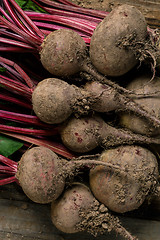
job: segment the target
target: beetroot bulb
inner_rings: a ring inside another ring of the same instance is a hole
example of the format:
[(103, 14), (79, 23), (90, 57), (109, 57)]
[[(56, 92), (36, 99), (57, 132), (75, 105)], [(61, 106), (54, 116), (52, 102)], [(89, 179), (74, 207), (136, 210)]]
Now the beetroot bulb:
[[(25, 50), (27, 50), (27, 46), (30, 46), (30, 51), (38, 51), (43, 65), (53, 74), (57, 76), (67, 76), (72, 75), (79, 71), (84, 71), (89, 73), (95, 77), (98, 81), (106, 83), (111, 86), (119, 92), (124, 93), (130, 93), (124, 88), (123, 88), (109, 80), (106, 79), (103, 75), (99, 74), (92, 64), (87, 53), (88, 51), (87, 47), (84, 41), (80, 35), (74, 31), (67, 29), (63, 29), (57, 30), (51, 33), (46, 37), (35, 25), (29, 18), (15, 2), (14, 0), (4, 0), (4, 4), (7, 10), (12, 13), (10, 16), (3, 12), (5, 15), (6, 19), (0, 16), (0, 20), (5, 26), (18, 34), (25, 39), (25, 46), (22, 44), (16, 46), (20, 48), (25, 47)], [(160, 120), (155, 118), (154, 116), (147, 116), (151, 123), (158, 127), (160, 126)], [(12, 19), (16, 26), (11, 22), (8, 21), (14, 16), (14, 20)], [(126, 96), (126, 102), (130, 101), (130, 96)], [(16, 17), (16, 16), (22, 16), (19, 22)], [(129, 105), (131, 106), (132, 104), (135, 112), (135, 106), (133, 102)], [(14, 10), (20, 14), (15, 16)], [(145, 115), (143, 109), (140, 115)], [(23, 26), (21, 26), (21, 22), (23, 22)], [(49, 56), (46, 56), (48, 52)], [(26, 29), (24, 29), (26, 25)]]
[(115, 127), (110, 125), (106, 122), (99, 116), (96, 113), (95, 115), (78, 118), (72, 117), (62, 125), (60, 132), (61, 138), (63, 143), (66, 147), (74, 152), (84, 153), (90, 151), (99, 146), (101, 146), (106, 149), (112, 147), (118, 146), (119, 145), (126, 144), (130, 145), (134, 143), (143, 144), (155, 144), (160, 145), (160, 139), (153, 138), (134, 133), (128, 130), (120, 128)]
[[(51, 124), (58, 124), (65, 121), (69, 116), (73, 113), (77, 115), (82, 115), (86, 114), (91, 111), (105, 112), (114, 111), (129, 111), (145, 119), (150, 124), (159, 127), (160, 123), (160, 120), (153, 115), (155, 114), (148, 114), (149, 110), (145, 110), (126, 96), (118, 92), (114, 89), (106, 84), (102, 84), (96, 81), (88, 83), (83, 88), (79, 88), (74, 85), (70, 85), (66, 82), (60, 79), (56, 78), (51, 78), (45, 79), (37, 85), (37, 81), (35, 84), (33, 77), (32, 80), (19, 65), (12, 61), (6, 58), (0, 57), (0, 64), (11, 72), (8, 78), (8, 74), (0, 75), (0, 83), (5, 86), (8, 90), (13, 92), (27, 97), (29, 101), (32, 99), (33, 110), (41, 121)], [(142, 94), (141, 97), (146, 95)], [(29, 108), (32, 108), (31, 104)]]
[(147, 31), (147, 24), (145, 18), (139, 10), (134, 6), (123, 4), (122, 5), (115, 7), (100, 23), (96, 28), (93, 33), (91, 38), (90, 47), (90, 56), (92, 63), (96, 68), (100, 72), (108, 76), (120, 76), (126, 73), (134, 67), (140, 61), (145, 60), (145, 58), (149, 59), (153, 62), (156, 58), (159, 51), (157, 47), (153, 44), (149, 35)]
[(124, 171), (118, 172), (111, 169), (109, 171), (102, 166), (97, 166), (93, 169), (90, 170), (90, 186), (92, 191), (94, 195), (97, 199), (111, 210), (115, 212), (122, 213), (134, 210), (139, 208), (145, 200), (150, 199), (155, 195), (158, 190), (159, 183), (158, 182), (159, 173), (158, 168), (158, 162), (156, 156), (152, 152), (145, 148), (140, 146), (134, 145), (129, 146), (125, 145), (111, 149), (103, 151), (99, 158), (99, 160), (115, 165), (120, 167)]
[[(72, 30), (68, 29), (62, 29), (56, 30), (52, 32), (47, 36), (40, 30), (22, 10), (16, 3), (14, 0), (4, 0), (4, 5), (7, 12), (0, 9), (2, 13), (5, 17), (0, 16), (0, 20), (3, 25), (11, 30), (18, 35), (17, 40), (12, 42), (8, 40), (7, 43), (12, 44), (8, 47), (8, 51), (21, 51), (23, 48), (25, 52), (26, 51), (38, 52), (43, 66), (51, 73), (56, 76), (61, 77), (69, 76), (81, 71), (87, 72), (96, 78), (99, 82), (104, 82), (120, 91), (128, 93), (128, 90), (109, 80), (99, 73), (91, 63), (88, 53), (87, 45), (81, 36), (76, 32)], [(1, 50), (7, 50), (7, 48), (0, 47)], [(6, 32), (6, 36), (8, 36), (7, 34), (11, 34), (11, 33)], [(5, 36), (5, 31), (3, 32), (4, 36)], [(14, 38), (17, 37), (13, 34)], [(4, 39), (1, 40), (4, 42)]]
[[(100, 161), (96, 160), (96, 156), (90, 158), (86, 157), (75, 158), (69, 161), (61, 158), (55, 153), (51, 150), (46, 147), (38, 146), (40, 147), (34, 147), (26, 151), (22, 156), (18, 164), (15, 162), (4, 157), (4, 156), (0, 155), (0, 161), (14, 169), (13, 173), (16, 175), (12, 177), (14, 181), (18, 181), (24, 192), (32, 201), (39, 203), (44, 203), (42, 204), (48, 203), (58, 198), (63, 191), (66, 183), (66, 178), (70, 178), (77, 174), (79, 169), (82, 171), (82, 167), (86, 166), (91, 167), (101, 164)], [(102, 165), (108, 166), (109, 168), (113, 166), (102, 162)], [(10, 178), (5, 180), (5, 184), (11, 180)], [(4, 185), (4, 180), (0, 181), (0, 185)]]
[(51, 124), (55, 124), (64, 122), (72, 113), (79, 115), (84, 115), (91, 111), (103, 112), (118, 111), (131, 112), (139, 116), (147, 121), (151, 126), (160, 127), (160, 120), (152, 114), (145, 110), (132, 100), (123, 94), (119, 93), (118, 91), (107, 85), (95, 81), (87, 84), (84, 88), (80, 88), (74, 85), (71, 85), (64, 81), (60, 79), (56, 78), (47, 78), (40, 82), (33, 91), (32, 98), (33, 109), (38, 118), (44, 122)]
[(66, 189), (62, 195), (56, 200), (52, 202), (51, 207), (51, 218), (54, 225), (60, 230), (66, 233), (74, 233), (83, 231), (87, 231), (95, 236), (99, 233), (102, 234), (107, 230), (109, 232), (113, 231), (117, 234), (122, 236), (124, 239), (133, 240), (137, 240), (137, 238), (132, 236), (121, 224), (118, 218), (113, 215), (105, 206), (97, 201), (87, 186), (81, 183), (76, 182), (71, 185), (70, 188)]
[[(128, 83), (127, 88), (128, 89), (135, 90), (136, 88), (137, 95), (138, 93), (140, 97), (135, 97), (134, 101), (136, 102), (149, 112), (153, 114), (158, 118), (160, 118), (160, 110), (159, 112), (160, 99), (159, 95), (160, 89), (160, 79), (156, 75), (152, 81), (150, 81), (151, 77), (150, 76), (143, 73), (135, 77)], [(120, 125), (129, 129), (136, 133), (138, 133), (149, 136), (159, 137), (160, 135), (160, 131), (152, 126), (149, 125), (145, 120), (146, 119), (141, 119), (131, 114), (124, 113), (120, 115)], [(143, 93), (145, 93), (147, 97), (143, 97)], [(151, 94), (155, 92), (154, 96)]]

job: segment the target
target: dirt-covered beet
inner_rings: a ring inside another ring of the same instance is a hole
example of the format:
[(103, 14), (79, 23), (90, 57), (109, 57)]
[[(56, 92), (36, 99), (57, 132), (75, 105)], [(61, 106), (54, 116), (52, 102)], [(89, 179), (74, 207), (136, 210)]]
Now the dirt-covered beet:
[(59, 158), (54, 152), (49, 149), (45, 147), (35, 147), (26, 151), (22, 156), (19, 162), (17, 171), (16, 176), (25, 194), (33, 201), (39, 203), (49, 203), (54, 199), (58, 198), (64, 189), (65, 183), (65, 179), (66, 175), (63, 171), (62, 165), (63, 167), (67, 161)]
[(146, 144), (156, 144), (160, 145), (160, 139), (151, 138), (149, 137), (138, 134), (134, 134), (134, 133), (128, 130), (121, 128), (117, 128), (111, 125), (106, 122), (97, 114), (83, 117), (78, 118), (72, 117), (65, 122), (61, 127), (60, 133), (63, 144), (68, 148), (74, 152), (84, 153), (90, 151), (99, 146), (101, 146), (106, 149), (112, 147), (117, 146), (123, 144), (131, 144), (135, 143)]
[(18, 164), (18, 167), (16, 177), (19, 181), (20, 185), (25, 193), (32, 201), (40, 203), (46, 203), (50, 202), (58, 197), (62, 192), (64, 188), (65, 184), (65, 177), (63, 175), (59, 175), (62, 169), (62, 164), (65, 164), (58, 157), (54, 152), (47, 148), (43, 147), (34, 147), (25, 152), (22, 156)]
[(90, 190), (87, 186), (81, 183), (74, 183), (71, 187), (66, 190), (57, 200), (52, 202), (51, 207), (51, 218), (54, 225), (60, 230), (66, 233), (74, 233), (82, 231), (87, 231), (95, 236), (99, 233), (103, 234), (106, 230), (109, 232), (113, 230), (114, 231), (122, 236), (126, 239), (131, 240), (135, 240), (138, 238), (133, 237), (121, 224), (118, 218), (116, 217), (108, 211), (108, 208), (101, 204), (95, 199)]
[(41, 121), (51, 124), (56, 124), (61, 123), (67, 119), (72, 113), (77, 116), (86, 115), (92, 111), (102, 112), (117, 111), (132, 112), (137, 115), (144, 119), (156, 127), (160, 127), (160, 120), (146, 110), (145, 110), (139, 105), (127, 96), (118, 92), (117, 90), (105, 84), (102, 84), (97, 81), (94, 81), (85, 85), (84, 88), (71, 85), (64, 81), (57, 78), (47, 78), (40, 82), (35, 88), (32, 95), (32, 103), (34, 111)]
[(34, 90), (32, 95), (32, 99), (33, 109), (39, 119), (46, 123), (53, 124), (61, 123), (62, 122), (66, 120), (72, 113), (72, 99), (74, 100), (77, 96), (76, 89), (72, 86), (66, 83), (66, 82), (56, 78), (49, 78), (40, 82)]
[(49, 34), (44, 40), (42, 44), (40, 53), (42, 65), (43, 65), (45, 69), (55, 76), (60, 77), (71, 76), (78, 72), (87, 72), (98, 81), (107, 84), (115, 89), (124, 93), (129, 92), (124, 88), (110, 80), (100, 73), (96, 69), (91, 62), (89, 55), (87, 46), (84, 41), (82, 37), (77, 33), (72, 30), (66, 29), (60, 29), (53, 32)]
[[(125, 107), (123, 107), (124, 103), (123, 102), (124, 98), (120, 96), (124, 96), (119, 93), (117, 93), (117, 91), (111, 87), (107, 85), (99, 83), (98, 81), (91, 81), (93, 82), (89, 82), (84, 85), (84, 89), (89, 92), (92, 93), (93, 97), (94, 99), (95, 97), (95, 102), (93, 102), (92, 107), (95, 111), (99, 112), (106, 113), (117, 110), (118, 109), (123, 109), (123, 111), (125, 111), (126, 105), (125, 103)], [(130, 109), (126, 109), (127, 112)], [(118, 95), (119, 97), (116, 96)]]
[(126, 73), (135, 66), (138, 62), (138, 58), (136, 48), (135, 50), (136, 43), (140, 43), (144, 44), (147, 36), (147, 24), (143, 15), (135, 6), (124, 4), (113, 9), (102, 21), (95, 29), (91, 38), (90, 49), (90, 56), (92, 64), (96, 67), (98, 71), (106, 75), (113, 76), (118, 76), (122, 75)]
[[(158, 119), (160, 119), (160, 113), (159, 109), (160, 103), (160, 98), (159, 94), (160, 90), (160, 80), (157, 76), (151, 82), (151, 77), (148, 75), (142, 74), (138, 76), (137, 76), (128, 84), (127, 89), (131, 90), (136, 91), (137, 95), (134, 100), (137, 103), (144, 109), (148, 112), (149, 112)], [(120, 122), (121, 126), (125, 127), (135, 132), (136, 133), (144, 134), (148, 136), (159, 136), (160, 132), (160, 130), (147, 122), (145, 119), (140, 118), (132, 114), (128, 114), (127, 112), (122, 114), (120, 114)], [(142, 95), (145, 94), (145, 97)]]
[(82, 167), (92, 167), (101, 164), (107, 166), (109, 165), (96, 159), (96, 157), (92, 158), (83, 156), (83, 158), (75, 158), (70, 161), (61, 158), (51, 150), (45, 147), (34, 147), (26, 151), (22, 156), (18, 164), (16, 176), (15, 176), (23, 190), (26, 195), (33, 201), (39, 203), (48, 203), (58, 198), (63, 191), (66, 183), (67, 178), (69, 182), (69, 179), (78, 174), (79, 170), (82, 171)]
[[(80, 71), (80, 66), (83, 60), (86, 56), (87, 47), (84, 41), (80, 36), (80, 35), (75, 32), (71, 30), (65, 29), (60, 29), (49, 34), (44, 41), (41, 47), (40, 56), (41, 62), (45, 69), (46, 69), (51, 73), (56, 76), (69, 76), (74, 74)], [(65, 35), (63, 34), (66, 33)]]
[(97, 147), (101, 143), (102, 139), (104, 136), (104, 128), (105, 122), (98, 116), (90, 117), (85, 117), (77, 118), (73, 117), (69, 119), (69, 120), (64, 123), (61, 129), (61, 138), (63, 142), (64, 145), (71, 150), (75, 152), (78, 152), (83, 153), (88, 152)]
[(121, 171), (116, 171), (112, 169), (108, 170), (104, 167), (98, 166), (90, 170), (90, 186), (93, 193), (97, 199), (111, 210), (120, 213), (131, 211), (137, 209), (143, 203), (145, 199), (153, 193), (157, 184), (159, 175), (158, 168), (158, 163), (156, 158), (154, 154), (147, 149), (136, 145), (129, 146), (125, 145), (126, 146), (120, 146), (116, 148), (104, 151), (100, 156), (100, 160), (120, 167)]

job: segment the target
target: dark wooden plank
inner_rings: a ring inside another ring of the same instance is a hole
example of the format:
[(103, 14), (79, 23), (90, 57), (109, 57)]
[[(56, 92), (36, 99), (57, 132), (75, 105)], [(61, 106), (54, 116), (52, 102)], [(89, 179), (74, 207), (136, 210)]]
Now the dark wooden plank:
[[(24, 200), (22, 200), (24, 194), (18, 187), (18, 191), (16, 191), (16, 187), (14, 185), (9, 187), (11, 193), (15, 193), (11, 199), (3, 198), (3, 200), (0, 196), (0, 239), (7, 240), (11, 239), (12, 240), (16, 239), (31, 240), (37, 239), (38, 240), (77, 240), (75, 239), (84, 240), (95, 240), (95, 238), (89, 234), (85, 233), (71, 234), (65, 234), (57, 230), (53, 225), (50, 218), (50, 204), (45, 205), (33, 203), (24, 196)], [(151, 220), (143, 219), (138, 219), (136, 215), (136, 217), (125, 217), (127, 216), (120, 217), (122, 223), (131, 233), (135, 235), (141, 240), (159, 240), (160, 236), (160, 221)], [(118, 240), (124, 239), (118, 236), (113, 233), (107, 233), (102, 236), (97, 236), (96, 240), (109, 240), (113, 239)], [(4, 188), (2, 191), (4, 196)], [(13, 199), (14, 196), (17, 199)], [(5, 191), (7, 192), (7, 188)]]

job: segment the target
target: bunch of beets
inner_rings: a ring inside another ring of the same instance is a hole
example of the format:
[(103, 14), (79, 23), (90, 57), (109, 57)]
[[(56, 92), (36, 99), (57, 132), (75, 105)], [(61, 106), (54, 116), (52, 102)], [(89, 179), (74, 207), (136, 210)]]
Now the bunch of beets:
[[(32, 0), (43, 12), (23, 11), (14, 0), (3, 0), (0, 6), (0, 108), (0, 133), (13, 139), (18, 139), (23, 142), (23, 146), (10, 158), (0, 155), (0, 186), (14, 182), (21, 186), (25, 194), (34, 202), (44, 204), (51, 203), (51, 218), (54, 225), (62, 232), (71, 233), (87, 231), (95, 236), (99, 233), (114, 231), (126, 239), (133, 240), (137, 239), (122, 226), (117, 215), (138, 209), (148, 199), (152, 199), (159, 191), (159, 182), (158, 157), (160, 141), (160, 113), (159, 109), (160, 99), (160, 81), (158, 75), (158, 66), (160, 54), (158, 32), (149, 27), (143, 15), (136, 7), (124, 4), (114, 8), (110, 13), (103, 11), (83, 8), (65, 0), (52, 1), (48, 0)], [(20, 161), (17, 160), (20, 154)]]

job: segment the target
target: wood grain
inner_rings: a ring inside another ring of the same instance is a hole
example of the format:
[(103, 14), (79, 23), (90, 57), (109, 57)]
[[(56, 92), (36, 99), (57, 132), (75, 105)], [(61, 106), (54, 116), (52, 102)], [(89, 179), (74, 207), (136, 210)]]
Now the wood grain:
[[(27, 198), (23, 192), (20, 187), (15, 184), (9, 184), (11, 185), (2, 186), (0, 193), (0, 239), (7, 240), (78, 240), (125, 240), (119, 236), (117, 236), (113, 233), (107, 233), (102, 236), (98, 236), (95, 238), (91, 235), (86, 233), (70, 234), (65, 234), (57, 230), (53, 225), (51, 221), (50, 214), (50, 204), (43, 205), (34, 203)], [(159, 207), (160, 205), (159, 199), (156, 199), (150, 206), (145, 206), (137, 211), (133, 213), (127, 215), (119, 216), (122, 223), (131, 233), (139, 238), (139, 240), (160, 240), (160, 208), (154, 212), (156, 200)]]

